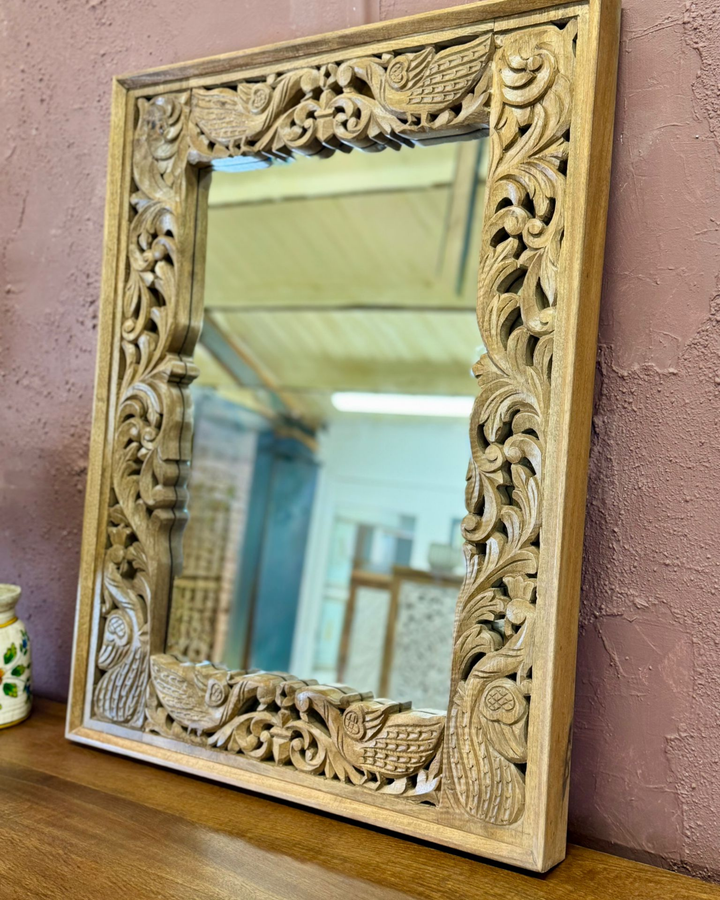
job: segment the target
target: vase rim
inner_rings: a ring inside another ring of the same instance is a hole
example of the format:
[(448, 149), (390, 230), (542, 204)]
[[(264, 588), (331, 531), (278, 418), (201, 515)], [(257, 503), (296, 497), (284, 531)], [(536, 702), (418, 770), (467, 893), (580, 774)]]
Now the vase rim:
[(21, 594), (21, 587), (16, 585), (0, 583), (0, 608), (7, 608), (10, 604), (15, 605)]

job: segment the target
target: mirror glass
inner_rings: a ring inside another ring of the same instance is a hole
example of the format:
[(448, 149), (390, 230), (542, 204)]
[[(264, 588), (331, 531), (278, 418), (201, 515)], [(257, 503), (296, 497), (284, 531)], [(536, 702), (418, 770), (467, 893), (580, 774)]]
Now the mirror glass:
[(468, 420), (476, 387), (470, 368), (484, 351), (475, 318), (477, 264), (486, 164), (485, 141), (473, 140), (374, 153), (354, 152), (232, 172), (213, 172), (210, 190), (203, 332), (195, 356), (201, 375), (192, 387), (195, 424), (183, 572), (174, 582), (167, 649), (195, 661), (210, 659), (236, 669), (257, 668), (287, 672), (323, 683), (343, 683), (425, 708), (446, 710), (454, 612), (463, 572), (460, 528), (469, 451)]

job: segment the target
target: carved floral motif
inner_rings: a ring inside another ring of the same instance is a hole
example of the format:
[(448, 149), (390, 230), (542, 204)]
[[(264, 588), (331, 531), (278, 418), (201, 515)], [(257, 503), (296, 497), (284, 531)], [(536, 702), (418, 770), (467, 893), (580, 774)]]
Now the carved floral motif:
[(575, 32), (573, 22), (563, 30), (549, 25), (496, 38), (500, 50), (495, 62), (490, 124), (491, 149), (479, 276), (478, 317), (487, 352), (474, 367), (479, 390), (471, 416), (470, 433), (472, 455), (467, 475), (466, 502), (468, 513), (462, 524), (467, 573), (458, 603), (449, 716), (444, 801), (493, 824), (508, 825), (520, 820), (525, 804), (523, 767), (527, 760), (527, 726), (532, 685), (533, 640), (542, 511), (542, 465), (550, 400), (550, 383), (560, 255), (564, 230), (564, 174), (568, 156)]
[(134, 141), (133, 176), (136, 189), (130, 199), (135, 213), (129, 227), (128, 271), (123, 301), (120, 342), (121, 370), (113, 434), (111, 495), (108, 516), (108, 540), (103, 571), (101, 616), (103, 637), (96, 664), (102, 673), (94, 687), (93, 714), (101, 719), (141, 728), (144, 717), (144, 698), (148, 675), (150, 604), (165, 605), (173, 558), (180, 558), (180, 538), (187, 500), (188, 438), (181, 439), (191, 411), (185, 388), (197, 374), (193, 364), (180, 352), (187, 325), (179, 304), (177, 281), (178, 233), (185, 195), (187, 94), (138, 101), (139, 119)]
[(146, 730), (280, 765), (292, 765), (297, 771), (359, 785), (380, 793), (407, 796), (419, 801), (435, 803), (440, 780), (440, 759), (445, 716), (409, 709), (410, 705), (383, 700), (374, 700), (371, 693), (360, 693), (344, 686), (323, 686), (312, 680), (304, 681), (282, 672), (232, 672), (204, 663), (181, 662), (171, 655), (154, 655), (151, 660), (152, 683), (149, 691)]
[[(522, 817), (542, 505), (542, 462), (549, 405), (553, 335), (563, 234), (565, 167), (568, 158), (575, 29), (572, 22), (479, 37), (450, 47), (430, 46), (413, 53), (386, 53), (272, 75), (260, 80), (139, 100), (133, 159), (134, 182), (121, 339), (123, 364), (114, 420), (113, 476), (103, 583), (102, 636), (93, 708), (97, 717), (175, 738), (380, 791), (438, 803), (442, 758), (446, 772), (440, 805), (497, 825), (511, 825)], [(463, 527), (467, 572), (457, 607), (449, 720), (341, 687), (320, 686), (282, 673), (234, 673), (206, 664), (189, 664), (156, 652), (163, 627), (151, 628), (153, 616), (163, 622), (184, 525), (191, 416), (187, 387), (196, 374), (190, 360), (194, 342), (186, 298), (178, 285), (178, 270), (186, 253), (188, 164), (206, 164), (225, 157), (247, 156), (268, 160), (357, 149), (377, 150), (476, 133), (489, 128), (492, 142), (479, 273), (478, 319), (487, 351), (474, 368), (479, 390), (471, 417), (471, 450)]]
[(297, 154), (327, 156), (339, 149), (379, 150), (413, 144), (432, 137), (470, 133), (487, 124), (487, 72), (493, 49), (493, 37), (491, 31), (470, 42), (440, 50), (431, 45), (420, 52), (401, 54), (388, 53), (268, 76), (264, 81), (241, 83), (234, 87), (193, 91), (191, 118), (191, 161), (242, 155), (264, 159), (287, 158)]

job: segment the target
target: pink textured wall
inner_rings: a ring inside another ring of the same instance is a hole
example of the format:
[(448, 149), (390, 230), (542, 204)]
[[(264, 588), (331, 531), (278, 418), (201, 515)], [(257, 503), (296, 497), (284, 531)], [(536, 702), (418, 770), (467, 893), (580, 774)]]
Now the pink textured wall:
[(587, 516), (571, 802), (573, 832), (617, 848), (635, 848), (631, 854), (720, 881), (720, 779), (720, 649), (719, 604), (720, 491), (714, 459), (720, 445), (720, 64), (720, 9), (714, 0), (627, 2), (621, 48), (613, 176), (602, 306)]
[[(613, 179), (602, 312), (587, 527), (571, 803), (571, 831), (576, 840), (720, 880), (720, 779), (720, 639), (716, 566), (720, 541), (720, 494), (714, 475), (720, 436), (720, 203), (718, 199), (720, 131), (720, 16), (714, 0), (625, 0)], [(273, 0), (272, 4), (241, 0), (199, 4), (191, 0), (34, 0), (7, 0), (2, 9), (2, 163), (0, 181), (0, 581), (19, 582), (26, 589), (22, 609), (34, 637), (37, 691), (61, 699), (68, 681), (94, 364), (111, 75), (444, 6), (448, 0)]]

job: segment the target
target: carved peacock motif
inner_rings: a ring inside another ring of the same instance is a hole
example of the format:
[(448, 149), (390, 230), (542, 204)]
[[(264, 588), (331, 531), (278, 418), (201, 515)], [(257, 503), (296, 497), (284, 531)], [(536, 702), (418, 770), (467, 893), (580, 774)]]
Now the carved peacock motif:
[(138, 592), (124, 583), (118, 571), (110, 561), (106, 561), (104, 583), (104, 601), (110, 610), (104, 622), (102, 641), (97, 658), (97, 666), (103, 673), (95, 687), (93, 700), (95, 714), (98, 718), (109, 721), (133, 722), (142, 717), (146, 677), (144, 673), (147, 665), (148, 641), (144, 601)]
[(445, 716), (408, 708), (386, 700), (371, 700), (354, 703), (347, 708), (340, 719), (327, 709), (327, 700), (310, 690), (298, 696), (298, 706), (303, 713), (310, 705), (325, 715), (331, 735), (345, 759), (363, 772), (384, 778), (405, 778), (415, 774), (429, 764), (440, 745), (445, 723)]
[(197, 664), (179, 660), (167, 653), (151, 657), (151, 672), (153, 684), (160, 702), (173, 719), (189, 731), (198, 734), (215, 732), (240, 713), (251, 700), (256, 700), (262, 705), (264, 699), (274, 698), (276, 686), (290, 677), (283, 673), (231, 671), (217, 667), (208, 662)]
[(295, 72), (275, 81), (256, 83), (240, 83), (235, 88), (197, 89), (193, 91), (191, 104), (193, 121), (210, 140), (225, 147), (232, 147), (243, 140), (260, 134), (284, 111), (302, 98), (304, 91), (303, 72)]
[(434, 45), (418, 52), (362, 57), (268, 76), (265, 80), (209, 89), (193, 89), (190, 114), (192, 160), (244, 155), (265, 159), (286, 158), (297, 153), (327, 155), (344, 146), (372, 150), (424, 141), (437, 127), (436, 118), (454, 133), (474, 132), (487, 118), (487, 91), (479, 89), (489, 68), (495, 45), (491, 31), (472, 41), (438, 50)]
[[(371, 692), (362, 693), (340, 685), (319, 685), (314, 681), (303, 681), (286, 673), (229, 671), (207, 663), (195, 664), (164, 654), (151, 657), (152, 686), (150, 690), (148, 730), (181, 738), (283, 765), (290, 763), (301, 771), (333, 777), (377, 790), (411, 794), (432, 801), (440, 782), (440, 760), (438, 754), (445, 726), (445, 715), (410, 709), (410, 704), (373, 699)], [(152, 707), (156, 700), (160, 705), (160, 715)]]
[(396, 57), (387, 68), (382, 85), (381, 100), (387, 108), (397, 113), (413, 113), (421, 116), (442, 111), (450, 107), (470, 91), (484, 73), (486, 64), (493, 50), (492, 33), (487, 33), (471, 43), (454, 46), (439, 52), (432, 46), (416, 53), (404, 54)]

